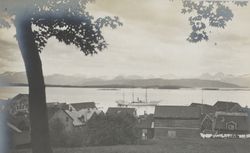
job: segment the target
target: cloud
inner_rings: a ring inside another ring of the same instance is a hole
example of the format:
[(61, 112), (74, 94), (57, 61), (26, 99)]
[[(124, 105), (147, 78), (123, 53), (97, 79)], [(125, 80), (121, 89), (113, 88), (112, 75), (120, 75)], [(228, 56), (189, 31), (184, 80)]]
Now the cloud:
[(17, 44), (15, 44), (11, 42), (6, 40), (0, 39), (0, 48), (1, 52), (0, 53), (1, 57), (5, 55), (5, 51), (11, 49), (12, 49), (17, 46), (15, 45)]
[(19, 70), (23, 70), (23, 63), (21, 57), (21, 53), (20, 53), (16, 39), (14, 37), (15, 33), (15, 29), (13, 28), (11, 28), (7, 30), (5, 29), (0, 29), (0, 72), (16, 70), (19, 71)]
[[(45, 74), (61, 73), (70, 75), (73, 74), (83, 74), (89, 76), (113, 76), (121, 74), (126, 75), (138, 75), (147, 76), (153, 74), (156, 76), (167, 74), (173, 74), (186, 77), (198, 75), (205, 72), (215, 72), (220, 71), (228, 73), (249, 73), (249, 69), (246, 65), (250, 65), (250, 60), (247, 59), (250, 57), (249, 47), (250, 31), (248, 30), (250, 25), (249, 17), (250, 11), (249, 7), (243, 8), (237, 8), (233, 7), (234, 15), (233, 21), (229, 23), (225, 29), (212, 29), (209, 42), (204, 42), (193, 44), (186, 41), (190, 31), (190, 27), (188, 21), (188, 16), (181, 14), (181, 1), (170, 2), (166, 0), (125, 0), (121, 1), (113, 0), (96, 0), (94, 4), (89, 4), (89, 11), (96, 16), (102, 16), (106, 15), (115, 16), (119, 16), (125, 25), (114, 30), (107, 28), (103, 29), (103, 33), (109, 45), (107, 49), (97, 55), (91, 56), (85, 56), (80, 50), (73, 46), (67, 46), (52, 38), (47, 45), (41, 54)], [(4, 69), (1, 67), (0, 71), (9, 70), (23, 71), (23, 65), (16, 41), (13, 37), (14, 33), (14, 29), (9, 30), (4, 30), (0, 31), (0, 53), (2, 65), (4, 65)]]

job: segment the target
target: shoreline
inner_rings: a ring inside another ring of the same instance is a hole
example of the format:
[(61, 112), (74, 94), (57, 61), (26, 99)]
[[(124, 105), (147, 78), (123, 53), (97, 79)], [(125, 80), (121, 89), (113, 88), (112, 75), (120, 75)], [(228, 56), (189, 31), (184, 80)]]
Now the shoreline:
[[(157, 86), (152, 86), (148, 87), (140, 86), (135, 86), (117, 85), (88, 85), (84, 86), (70, 85), (54, 85), (48, 84), (44, 86), (46, 87), (57, 88), (95, 88), (103, 90), (115, 90), (131, 88), (149, 89), (154, 89), (165, 90), (163, 89), (170, 90), (181, 90), (185, 89), (192, 90), (196, 90), (213, 91), (250, 91), (250, 87), (241, 87), (237, 88), (223, 87), (219, 88), (215, 87), (186, 87), (168, 86), (163, 86), (165, 87)], [(23, 87), (28, 87), (28, 84), (9, 84), (5, 85), (0, 85), (0, 88)]]

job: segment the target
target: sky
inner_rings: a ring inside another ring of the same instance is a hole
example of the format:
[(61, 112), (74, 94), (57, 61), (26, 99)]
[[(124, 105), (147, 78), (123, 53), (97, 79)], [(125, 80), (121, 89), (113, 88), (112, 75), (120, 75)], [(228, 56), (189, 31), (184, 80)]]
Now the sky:
[[(67, 46), (52, 38), (44, 49), (41, 54), (43, 65), (43, 70), (45, 75), (55, 74), (72, 75), (84, 75), (90, 77), (114, 77), (120, 75), (137, 75), (145, 77), (175, 77), (186, 78), (199, 76), (203, 73), (211, 73), (222, 72), (228, 74), (238, 75), (250, 73), (249, 64), (250, 66), (250, 29), (250, 11), (249, 6), (243, 8), (232, 6), (234, 17), (232, 21), (230, 21), (225, 29), (217, 29), (211, 28), (212, 33), (209, 36), (209, 41), (197, 43), (191, 43), (185, 40), (191, 31), (188, 20), (188, 15), (181, 14), (182, 5), (180, 1), (158, 0), (125, 0), (121, 1), (113, 0), (96, 0), (95, 3), (88, 5), (88, 10), (96, 17), (109, 15), (110, 16), (118, 16), (123, 23), (123, 26), (113, 30), (108, 28), (103, 29), (104, 36), (109, 45), (107, 49), (93, 56), (85, 56), (80, 50), (73, 46)], [(24, 71), (24, 66), (18, 46), (15, 37), (15, 26), (9, 29), (0, 29), (0, 73), (7, 71)]]

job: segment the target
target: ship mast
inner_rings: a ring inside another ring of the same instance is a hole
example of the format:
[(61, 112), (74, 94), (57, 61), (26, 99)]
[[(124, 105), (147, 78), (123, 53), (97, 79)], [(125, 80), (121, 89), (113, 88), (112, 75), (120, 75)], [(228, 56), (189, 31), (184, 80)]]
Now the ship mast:
[(123, 94), (123, 100), (125, 103), (125, 95), (124, 90), (122, 96)]
[(202, 95), (201, 104), (202, 102), (201, 109), (201, 114), (203, 114), (203, 100), (204, 102), (203, 97), (203, 88), (202, 91)]
[(132, 96), (132, 102), (134, 102), (134, 89), (133, 87)]
[(146, 89), (145, 98), (146, 104), (148, 102), (147, 91), (147, 87)]

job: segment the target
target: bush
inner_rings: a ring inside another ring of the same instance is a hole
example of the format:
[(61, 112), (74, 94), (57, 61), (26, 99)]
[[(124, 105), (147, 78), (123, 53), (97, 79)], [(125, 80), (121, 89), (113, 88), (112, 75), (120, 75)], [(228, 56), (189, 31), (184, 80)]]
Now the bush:
[(52, 145), (55, 146), (63, 146), (65, 143), (66, 136), (64, 132), (65, 127), (64, 126), (62, 122), (58, 119), (55, 119), (50, 125), (50, 140)]
[(135, 126), (137, 121), (135, 117), (129, 114), (125, 113), (121, 113), (116, 115), (94, 114), (91, 119), (87, 123), (87, 127), (76, 128), (72, 131), (69, 132), (65, 131), (65, 128), (62, 122), (58, 119), (53, 121), (50, 126), (50, 132), (51, 142), (52, 146), (59, 147), (79, 147), (89, 145), (93, 146), (106, 145), (130, 144), (136, 144), (139, 137), (138, 136), (138, 132)]
[(62, 122), (58, 119), (57, 119), (53, 121), (50, 126), (50, 135), (51, 145), (55, 147), (80, 147), (85, 145), (87, 143), (85, 142), (86, 136), (86, 130), (83, 128), (76, 129), (72, 131), (69, 132), (65, 131), (65, 128)]
[(67, 138), (64, 146), (67, 147), (81, 147), (86, 145), (86, 131), (83, 130), (85, 129), (80, 129), (73, 131), (66, 134), (66, 138)]
[(125, 113), (119, 113), (121, 114), (113, 115), (107, 115), (107, 116), (103, 114), (93, 116), (88, 122), (87, 125), (87, 131), (88, 135), (87, 142), (88, 145), (107, 145), (128, 144), (134, 144), (137, 142), (138, 138), (137, 131), (135, 127), (137, 121), (135, 117), (129, 114)]

